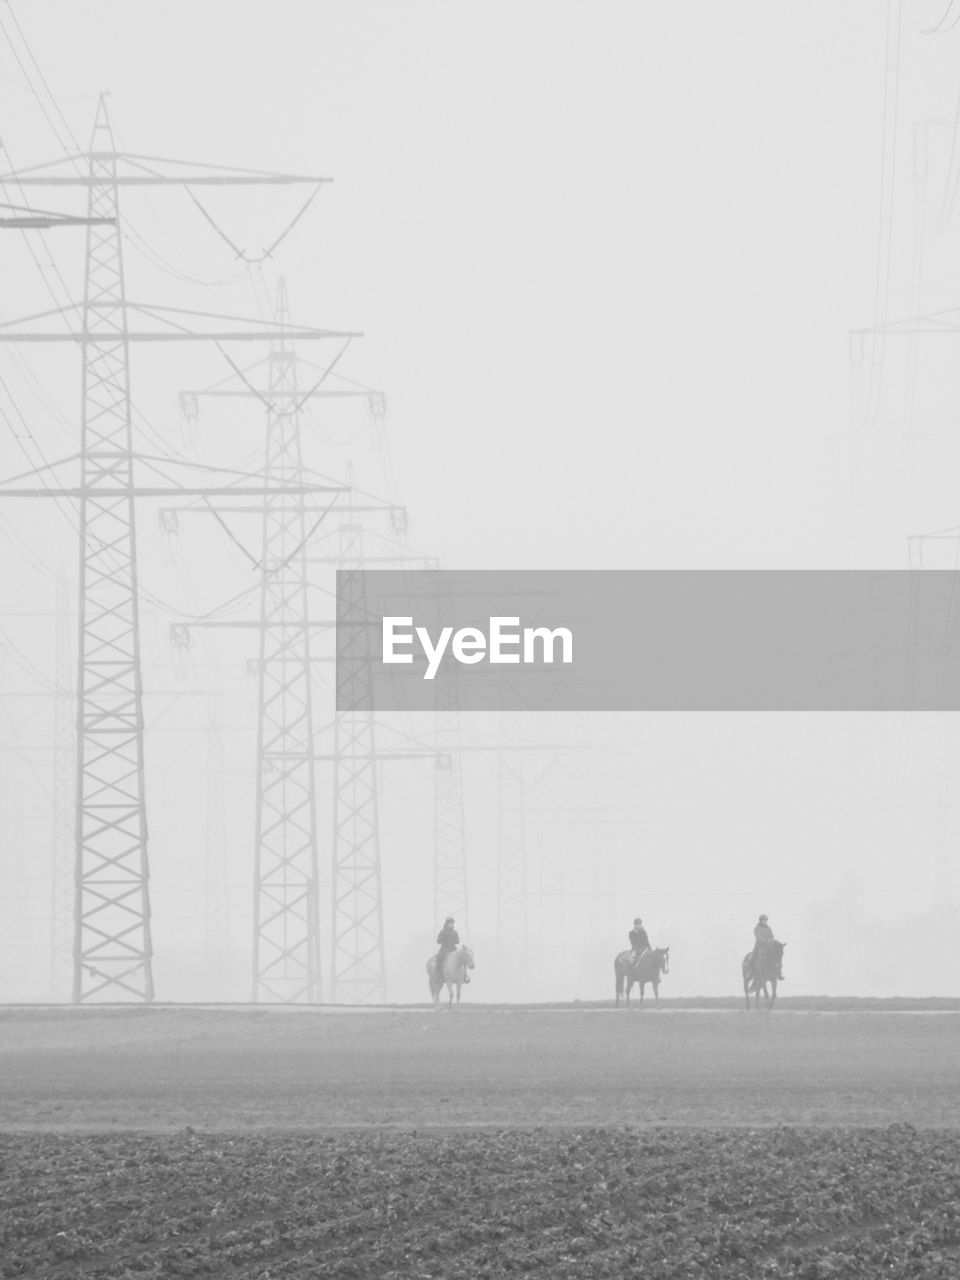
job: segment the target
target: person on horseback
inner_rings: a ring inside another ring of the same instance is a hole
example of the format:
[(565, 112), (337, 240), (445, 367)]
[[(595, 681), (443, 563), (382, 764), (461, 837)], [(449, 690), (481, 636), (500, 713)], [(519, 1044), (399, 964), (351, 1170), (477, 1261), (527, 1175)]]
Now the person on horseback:
[[(439, 948), (436, 959), (436, 970), (438, 979), (442, 979), (444, 968), (445, 957), (456, 950), (460, 944), (459, 934), (454, 926), (455, 922), (453, 917), (447, 917), (442, 928), (437, 937)], [(468, 974), (464, 970), (464, 982), (469, 983), (470, 979)]]
[(629, 936), (632, 963), (636, 964), (641, 955), (651, 949), (649, 939), (641, 918), (635, 918)]
[(774, 934), (768, 922), (767, 914), (761, 914), (754, 928), (755, 943), (751, 956), (751, 965), (756, 963), (766, 945), (774, 941)]

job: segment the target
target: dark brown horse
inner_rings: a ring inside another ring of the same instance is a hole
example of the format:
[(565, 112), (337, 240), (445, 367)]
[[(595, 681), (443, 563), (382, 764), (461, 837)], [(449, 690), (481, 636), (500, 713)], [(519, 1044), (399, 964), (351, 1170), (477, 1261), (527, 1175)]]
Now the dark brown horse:
[(767, 1009), (771, 1009), (776, 999), (778, 981), (783, 981), (782, 960), (785, 944), (778, 941), (762, 943), (755, 963), (752, 951), (744, 957), (742, 964), (742, 975), (746, 1006), (750, 1010), (750, 994), (755, 992), (755, 1004), (758, 1009), (761, 990), (763, 991)]
[(659, 986), (661, 975), (666, 975), (669, 971), (669, 947), (647, 950), (634, 962), (633, 952), (628, 950), (617, 955), (615, 959), (616, 1001), (618, 1007), (626, 986), (625, 994), (626, 1004), (630, 1005), (630, 991), (635, 981), (640, 987), (640, 1000), (642, 1005), (645, 985), (649, 982), (652, 986), (655, 998), (659, 999)]

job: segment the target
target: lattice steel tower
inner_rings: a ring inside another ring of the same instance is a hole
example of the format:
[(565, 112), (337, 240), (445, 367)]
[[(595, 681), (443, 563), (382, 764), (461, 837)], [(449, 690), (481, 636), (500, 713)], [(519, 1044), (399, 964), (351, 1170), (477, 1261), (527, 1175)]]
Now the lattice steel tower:
[[(459, 696), (456, 671), (452, 664), (445, 664), (437, 674), (436, 681), (434, 883), (434, 920), (438, 923), (448, 915), (453, 915), (462, 938), (469, 938), (469, 924), (462, 773), (462, 751)], [(440, 626), (453, 623), (452, 603), (438, 586), (437, 598)]]
[(522, 753), (519, 741), (519, 723), (517, 713), (510, 712), (500, 715), (500, 748), (498, 755), (498, 858), (497, 915), (498, 958), (501, 968), (506, 972), (516, 973), (526, 960), (528, 928), (527, 907), (525, 810)]
[(101, 97), (88, 156), (88, 217), (111, 220), (88, 225), (81, 340), (82, 376), (79, 620), (77, 879), (74, 994), (77, 1001), (116, 987), (147, 1001), (153, 998), (152, 950), (148, 890), (147, 831), (144, 791), (143, 719), (134, 505), (128, 329), (120, 228), (116, 152), (105, 104)]
[[(306, 547), (309, 535), (303, 497), (285, 493), (264, 501), (262, 530), (255, 878), (255, 905), (253, 997), (290, 1002), (319, 1000), (320, 978), (317, 847), (308, 586)], [(281, 331), (269, 356), (268, 414), (264, 480), (279, 487), (300, 484), (303, 480), (296, 359), (292, 344)], [(285, 329), (289, 321), (285, 283), (280, 282), (276, 320)]]
[[(223, 737), (223, 715), (224, 693), (217, 691), (210, 694), (210, 716), (207, 729), (205, 835), (204, 864), (204, 955), (207, 963), (223, 964), (227, 956), (230, 940), (225, 778), (227, 765)], [(208, 667), (210, 689), (214, 690), (222, 676), (219, 664), (211, 659)]]
[[(260, 508), (262, 528), (260, 613), (257, 620), (199, 620), (183, 627), (226, 626), (251, 627), (259, 631), (260, 647), (256, 667), (259, 678), (253, 972), (253, 1000), (312, 1001), (321, 997), (320, 900), (326, 886), (319, 873), (319, 837), (314, 799), (316, 760), (333, 761), (336, 752), (317, 756), (315, 736), (316, 697), (310, 677), (314, 664), (326, 660), (311, 653), (310, 636), (332, 631), (333, 622), (309, 617), (311, 563), (329, 567), (339, 553), (339, 544), (318, 554), (312, 537), (333, 507), (352, 522), (367, 511), (391, 515), (395, 508), (368, 495), (346, 507), (338, 501), (346, 487), (308, 483), (312, 471), (303, 465), (301, 447), (302, 407), (312, 398), (383, 397), (351, 379), (328, 381), (353, 335), (315, 378), (317, 366), (298, 359), (289, 320), (286, 290), (281, 281), (275, 323), (279, 336), (272, 346), (266, 389), (251, 380), (255, 365), (204, 390), (181, 392), (181, 409), (195, 420), (201, 397), (255, 397), (268, 407), (264, 486), (275, 496)], [(301, 391), (297, 369), (313, 367), (314, 384)], [(329, 496), (323, 511), (304, 500), (321, 492)], [(211, 514), (210, 506), (187, 506), (178, 511)], [(333, 716), (320, 735), (333, 728)], [(335, 771), (335, 790), (342, 777)]]
[[(80, 545), (75, 924), (73, 997), (77, 1002), (99, 996), (150, 1001), (153, 995), (143, 751), (143, 722), (134, 505), (137, 497), (281, 497), (260, 478), (232, 475), (228, 483), (209, 484), (209, 465), (202, 485), (167, 480), (137, 487), (131, 424), (129, 350), (131, 342), (277, 341), (278, 326), (255, 320), (129, 302), (125, 293), (118, 192), (120, 186), (184, 186), (192, 193), (197, 186), (310, 185), (314, 190), (287, 229), (263, 254), (267, 257), (295, 225), (326, 179), (117, 153), (104, 102), (100, 99), (89, 152), (2, 176), (19, 186), (84, 187), (88, 195), (87, 218), (31, 212), (0, 220), (7, 227), (87, 224), (84, 302), (0, 325), (0, 342), (78, 342), (82, 353), (81, 474), (78, 488), (45, 481), (41, 488), (0, 486), (0, 498), (76, 498), (79, 502)], [(80, 331), (45, 332), (29, 327), (49, 316), (74, 317), (80, 312)], [(295, 335), (302, 340), (348, 340), (356, 335), (302, 326)], [(147, 317), (154, 327), (148, 331), (130, 329), (128, 316)], [(187, 326), (186, 318), (209, 325), (202, 333)], [(65, 459), (30, 473), (36, 475), (75, 460)], [(306, 485), (305, 492), (329, 491), (329, 486)], [(66, 162), (71, 171), (56, 172)]]
[(67, 997), (72, 989), (74, 935), (76, 783), (76, 706), (72, 675), (74, 666), (67, 591), (63, 586), (58, 589), (55, 621), (55, 676), (54, 699), (52, 873), (51, 996), (56, 1000)]
[[(334, 826), (332, 1000), (355, 1004), (382, 1002), (386, 999), (375, 728), (370, 710), (341, 710), (334, 716)], [(363, 575), (363, 528), (351, 515), (340, 524), (338, 555), (338, 642), (337, 675), (338, 692), (348, 707), (364, 702), (359, 690), (371, 677), (371, 632), (367, 619)]]

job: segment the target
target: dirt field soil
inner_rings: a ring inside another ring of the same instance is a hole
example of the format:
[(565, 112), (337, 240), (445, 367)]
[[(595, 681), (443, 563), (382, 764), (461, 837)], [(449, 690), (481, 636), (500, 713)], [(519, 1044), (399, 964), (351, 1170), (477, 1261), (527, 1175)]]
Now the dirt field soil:
[(410, 1280), (427, 1277), (490, 1278), (521, 1274), (553, 1280), (766, 1280), (954, 1279), (960, 1270), (960, 1134), (897, 1128), (878, 1131), (793, 1130), (523, 1131), (414, 1136), (409, 1134), (109, 1135), (7, 1135), (0, 1138), (0, 1276), (68, 1280), (228, 1276), (238, 1280)]
[(426, 1011), (352, 1013), (290, 1010), (113, 1009), (45, 1010), (8, 1009), (0, 1013), (0, 1129), (202, 1129), (400, 1127), (655, 1125), (873, 1125), (960, 1126), (960, 1014), (743, 1012), (615, 1011), (486, 1011), (465, 1007), (456, 1015)]

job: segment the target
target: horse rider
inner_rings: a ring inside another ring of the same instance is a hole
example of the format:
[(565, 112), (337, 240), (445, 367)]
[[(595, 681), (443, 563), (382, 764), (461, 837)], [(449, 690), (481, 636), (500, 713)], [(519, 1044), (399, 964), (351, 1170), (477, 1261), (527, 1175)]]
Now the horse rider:
[(774, 933), (768, 922), (767, 914), (761, 914), (754, 928), (755, 943), (751, 956), (751, 964), (755, 964), (765, 947), (774, 941)]
[[(460, 944), (460, 937), (455, 927), (455, 922), (453, 917), (448, 916), (445, 920), (442, 928), (437, 937), (439, 948), (436, 959), (436, 970), (438, 979), (442, 981), (445, 957), (456, 950)], [(464, 971), (464, 983), (470, 983), (469, 974)]]
[(631, 948), (631, 961), (635, 964), (642, 955), (651, 948), (649, 939), (641, 918), (635, 918), (629, 936), (629, 940)]

